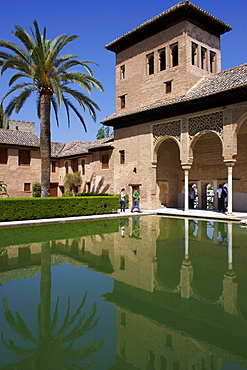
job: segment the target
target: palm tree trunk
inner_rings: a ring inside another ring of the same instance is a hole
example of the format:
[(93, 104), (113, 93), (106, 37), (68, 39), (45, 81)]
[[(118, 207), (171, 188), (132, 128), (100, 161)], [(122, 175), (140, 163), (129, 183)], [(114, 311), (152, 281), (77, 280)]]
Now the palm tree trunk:
[(40, 94), (40, 142), (41, 164), (41, 197), (50, 197), (50, 173), (51, 151), (51, 142), (50, 121), (51, 99), (51, 95), (45, 94)]

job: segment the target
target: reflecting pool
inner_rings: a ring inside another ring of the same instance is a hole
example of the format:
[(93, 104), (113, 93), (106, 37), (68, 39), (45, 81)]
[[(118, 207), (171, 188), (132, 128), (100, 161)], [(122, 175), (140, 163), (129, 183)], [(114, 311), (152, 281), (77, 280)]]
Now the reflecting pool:
[(247, 369), (247, 228), (241, 228), (239, 224), (158, 216), (131, 217), (58, 224), (9, 228), (0, 228), (0, 369), (80, 369), (119, 370), (192, 370)]

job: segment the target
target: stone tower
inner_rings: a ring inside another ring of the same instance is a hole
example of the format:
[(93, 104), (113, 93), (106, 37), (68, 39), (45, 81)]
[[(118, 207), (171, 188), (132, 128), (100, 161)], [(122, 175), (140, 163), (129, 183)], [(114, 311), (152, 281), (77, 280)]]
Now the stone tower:
[(220, 35), (230, 30), (231, 27), (188, 1), (183, 1), (108, 44), (105, 48), (116, 53), (116, 113), (118, 114), (141, 108), (183, 96), (197, 81), (203, 77), (221, 70)]

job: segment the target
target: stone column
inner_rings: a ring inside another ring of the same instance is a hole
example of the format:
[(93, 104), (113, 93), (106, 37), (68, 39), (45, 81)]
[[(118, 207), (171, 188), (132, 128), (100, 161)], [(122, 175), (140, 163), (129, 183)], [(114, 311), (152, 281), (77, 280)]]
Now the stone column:
[(232, 270), (233, 268), (233, 259), (232, 242), (232, 224), (230, 221), (228, 224), (228, 270)]
[(184, 211), (188, 211), (189, 209), (189, 191), (188, 187), (189, 183), (189, 171), (191, 167), (190, 165), (182, 165), (182, 167), (184, 171), (184, 197), (185, 195), (184, 202)]
[(226, 214), (231, 215), (232, 215), (232, 175), (233, 167), (236, 161), (237, 160), (224, 160), (224, 162), (226, 165), (228, 169), (228, 213)]
[(156, 178), (157, 170), (157, 161), (153, 161), (152, 164), (152, 179), (151, 192), (151, 196), (152, 208), (156, 209), (154, 208), (160, 207), (160, 205), (157, 192), (157, 182)]

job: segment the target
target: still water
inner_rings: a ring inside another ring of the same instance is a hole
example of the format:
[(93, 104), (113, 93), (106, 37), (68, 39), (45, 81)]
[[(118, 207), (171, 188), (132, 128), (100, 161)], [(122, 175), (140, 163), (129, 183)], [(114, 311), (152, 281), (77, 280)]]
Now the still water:
[(194, 370), (247, 369), (247, 228), (241, 228), (239, 224), (154, 216), (136, 216), (110, 220), (87, 221), (69, 224), (45, 225), (0, 230), (0, 369), (57, 369), (142, 370)]

